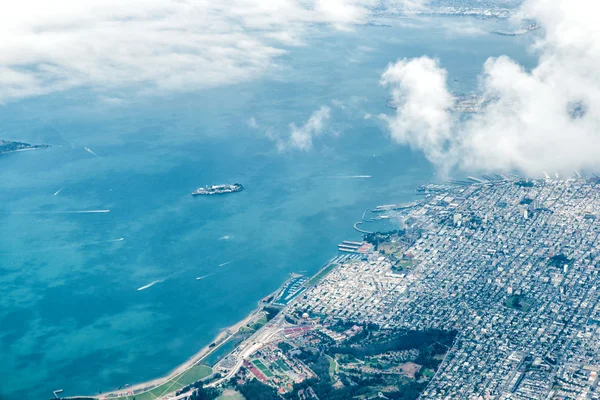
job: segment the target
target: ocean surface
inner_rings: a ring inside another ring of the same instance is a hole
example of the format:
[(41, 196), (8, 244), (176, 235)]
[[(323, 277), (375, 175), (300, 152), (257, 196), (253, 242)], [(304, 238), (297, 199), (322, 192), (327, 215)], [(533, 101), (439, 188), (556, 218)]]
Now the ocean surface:
[[(416, 151), (392, 143), (378, 114), (392, 112), (385, 107), (387, 93), (378, 82), (388, 63), (400, 58), (426, 55), (437, 57), (449, 71), (450, 86), (457, 92), (474, 91), (485, 58), (507, 54), (531, 68), (536, 58), (526, 50), (534, 36), (504, 37), (487, 33), (502, 26), (502, 22), (460, 18), (384, 20), (394, 27), (365, 26), (349, 32), (334, 32), (324, 27), (306, 39), (306, 45), (292, 48), (278, 60), (279, 68), (246, 83), (168, 95), (124, 90), (77, 90), (0, 106), (0, 138), (52, 144), (52, 149), (8, 154), (0, 158), (0, 400), (52, 398), (52, 390), (64, 389), (64, 395), (90, 395), (162, 376), (209, 343), (221, 329), (236, 322), (255, 308), (257, 301), (280, 286), (291, 272), (314, 273), (335, 254), (337, 242), (361, 238), (352, 226), (369, 206), (413, 200), (415, 186), (436, 180), (434, 168)], [(312, 151), (279, 151), (268, 135), (289, 133), (289, 123), (300, 125), (323, 104), (333, 109), (327, 133), (316, 138)], [(242, 193), (217, 197), (192, 197), (189, 193), (201, 185), (236, 181), (246, 186)], [(256, 119), (256, 129), (247, 124), (250, 117)], [(372, 178), (351, 178), (366, 174)]]

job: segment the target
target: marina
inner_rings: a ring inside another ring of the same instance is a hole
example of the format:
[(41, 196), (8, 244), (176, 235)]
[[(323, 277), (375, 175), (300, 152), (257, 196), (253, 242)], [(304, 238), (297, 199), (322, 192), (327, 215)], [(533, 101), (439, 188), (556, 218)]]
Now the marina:
[(273, 305), (279, 305), (284, 306), (286, 305), (297, 296), (305, 290), (304, 284), (308, 281), (307, 277), (300, 275), (296, 275), (286, 282), (284, 284), (277, 295), (273, 301)]
[[(366, 208), (414, 200), (414, 187), (432, 180), (433, 168), (418, 152), (392, 143), (374, 118), (368, 120), (348, 103), (352, 95), (365, 96), (359, 107), (371, 112), (385, 112), (383, 90), (379, 82), (383, 67), (392, 61), (390, 54), (406, 54), (415, 48), (409, 41), (381, 42), (382, 27), (360, 26), (359, 44), (353, 35), (332, 33), (333, 42), (312, 48), (314, 54), (306, 58), (308, 47), (290, 48), (289, 71), (282, 82), (268, 74), (243, 83), (147, 101), (125, 89), (118, 93), (123, 101), (117, 108), (101, 101), (88, 112), (76, 112), (95, 102), (96, 92), (81, 90), (5, 104), (2, 110), (8, 133), (31, 143), (53, 143), (46, 151), (17, 153), (2, 157), (3, 189), (0, 193), (4, 231), (1, 240), (6, 273), (1, 288), (5, 305), (0, 313), (4, 326), (0, 399), (48, 399), (55, 388), (65, 389), (61, 396), (94, 395), (162, 377), (213, 341), (223, 328), (234, 324), (256, 308), (257, 300), (277, 290), (292, 272), (306, 270), (306, 277), (316, 273), (343, 239), (360, 241), (361, 233), (351, 228)], [(425, 53), (438, 55), (442, 64), (451, 62), (458, 74), (457, 92), (471, 93), (471, 83), (481, 70), (480, 58), (504, 53), (506, 37), (486, 35), (439, 37), (440, 27), (468, 19), (430, 18), (417, 28), (409, 24), (384, 28), (389, 36), (417, 38)], [(320, 104), (330, 104), (334, 98), (345, 102), (346, 111), (332, 106), (331, 123), (340, 128), (340, 137), (324, 134), (314, 139), (312, 151), (280, 150), (263, 132), (271, 125), (283, 134), (290, 134), (290, 122), (301, 128)], [(208, 197), (192, 197), (190, 193), (200, 186), (239, 181), (245, 187), (242, 193)], [(360, 63), (348, 63), (346, 50), (363, 44), (373, 48)], [(367, 222), (356, 227), (367, 232), (396, 227), (396, 220)], [(137, 288), (191, 267), (190, 271), (139, 292)], [(471, 23), (485, 33), (500, 27), (496, 22), (476, 20)], [(128, 239), (99, 247), (78, 245), (122, 237)], [(468, 46), (463, 58), (454, 62), (450, 49)], [(210, 278), (196, 281), (231, 259), (236, 260)], [(329, 176), (372, 175), (369, 179), (328, 179)], [(531, 59), (525, 48), (512, 54), (516, 60)], [(331, 58), (331, 68), (324, 70), (314, 60)], [(261, 131), (243, 123), (254, 117)], [(252, 95), (269, 87), (269, 96)], [(84, 146), (99, 154), (99, 158), (85, 151)], [(111, 210), (97, 213), (81, 213), (90, 210)], [(341, 253), (359, 259), (361, 254)], [(365, 219), (377, 217), (368, 211)]]

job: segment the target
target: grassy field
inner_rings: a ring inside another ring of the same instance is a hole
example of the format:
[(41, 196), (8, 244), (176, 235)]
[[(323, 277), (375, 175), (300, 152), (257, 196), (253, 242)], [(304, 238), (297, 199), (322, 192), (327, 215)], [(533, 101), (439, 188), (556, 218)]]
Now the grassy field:
[(221, 396), (216, 399), (217, 400), (245, 400), (244, 396), (240, 393), (236, 391), (230, 389), (226, 389)]
[(262, 317), (255, 321), (252, 325), (248, 326), (244, 326), (239, 329), (239, 333), (248, 336), (255, 332), (264, 326), (268, 321), (267, 322), (267, 318), (264, 314)]
[(175, 379), (168, 381), (157, 387), (147, 392), (129, 396), (116, 397), (115, 400), (154, 400), (168, 393), (178, 390), (211, 374), (213, 369), (204, 365), (196, 365)]
[(266, 316), (263, 316), (255, 322), (251, 327), (252, 331), (256, 331), (263, 327), (268, 322)]
[(193, 383), (199, 380), (208, 376), (212, 373), (212, 368), (204, 365), (196, 365), (182, 375), (180, 377), (177, 381), (178, 383), (183, 384), (183, 386)]
[(280, 368), (281, 369), (285, 372), (286, 371), (290, 371), (291, 369), (290, 367), (281, 360), (277, 360), (277, 364)]
[(274, 374), (266, 367), (264, 363), (263, 363), (258, 359), (251, 362), (268, 378), (270, 378), (274, 376)]
[(326, 356), (329, 361), (329, 374), (332, 378), (336, 375), (337, 371), (337, 362), (331, 357), (327, 355), (328, 356)]
[(425, 368), (422, 373), (422, 376), (427, 379), (431, 379), (434, 375), (436, 373), (432, 370), (427, 368)]
[(320, 281), (322, 279), (338, 265), (333, 263), (322, 269), (319, 273), (311, 278), (308, 282), (308, 286), (310, 286), (314, 285)]
[(533, 300), (523, 296), (513, 295), (507, 299), (504, 306), (511, 308), (521, 311), (526, 312), (530, 309), (533, 304)]

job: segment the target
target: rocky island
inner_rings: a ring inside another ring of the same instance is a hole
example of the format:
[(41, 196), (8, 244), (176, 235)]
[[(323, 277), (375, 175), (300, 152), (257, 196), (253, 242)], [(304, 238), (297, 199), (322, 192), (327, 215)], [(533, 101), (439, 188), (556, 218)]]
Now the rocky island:
[(192, 193), (193, 196), (202, 195), (210, 195), (230, 193), (239, 192), (243, 190), (243, 186), (238, 183), (233, 184), (224, 184), (208, 186), (199, 188)]
[(2, 154), (20, 151), (33, 150), (38, 149), (42, 149), (51, 147), (52, 146), (44, 144), (38, 145), (34, 145), (27, 143), (23, 142), (2, 140), (0, 138), (0, 155)]

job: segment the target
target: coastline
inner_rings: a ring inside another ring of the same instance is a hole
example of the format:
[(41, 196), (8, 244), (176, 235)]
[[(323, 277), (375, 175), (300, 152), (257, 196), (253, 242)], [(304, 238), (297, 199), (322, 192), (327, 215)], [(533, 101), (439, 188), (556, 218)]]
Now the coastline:
[[(90, 396), (81, 396), (83, 395), (65, 397), (64, 399), (71, 399), (90, 398), (94, 399), (113, 398), (124, 396), (126, 392), (141, 390), (137, 395), (151, 390), (174, 379), (179, 377), (196, 365), (197, 365), (205, 358), (218, 349), (232, 337), (244, 326), (253, 321), (261, 310), (260, 307), (254, 310), (243, 319), (232, 325), (223, 329), (209, 344), (205, 346), (187, 360), (170, 371), (167, 375), (147, 381), (134, 384), (122, 389), (114, 390)], [(215, 342), (215, 346), (211, 347)]]
[[(63, 399), (108, 399), (112, 398), (116, 399), (127, 395), (125, 393), (140, 390), (135, 396), (150, 391), (160, 386), (181, 376), (196, 365), (201, 364), (201, 361), (217, 350), (239, 332), (241, 328), (249, 324), (258, 317), (264, 305), (264, 300), (270, 297), (275, 298), (284, 288), (286, 283), (300, 275), (292, 273), (292, 277), (286, 280), (273, 292), (265, 296), (259, 300), (257, 308), (253, 310), (241, 320), (230, 326), (223, 328), (219, 334), (207, 345), (202, 348), (187, 360), (174, 368), (167, 375), (147, 381), (141, 382), (119, 389), (105, 392), (93, 395), (81, 395), (64, 397)], [(328, 262), (324, 267), (320, 268), (315, 275), (319, 274), (330, 263)], [(215, 346), (211, 347), (212, 344), (216, 344)]]
[[(51, 145), (45, 144), (32, 145), (28, 143), (23, 142), (7, 141), (0, 139), (0, 156), (2, 155), (20, 152), (36, 150), (45, 149), (52, 147)], [(8, 145), (18, 146), (17, 148), (13, 148), (6, 150), (3, 149)]]
[(0, 155), (2, 155), (20, 152), (30, 151), (44, 149), (49, 147), (28, 147), (30, 148), (25, 148), (12, 150), (0, 152)]
[[(275, 300), (278, 295), (286, 288), (286, 284), (291, 281), (304, 275), (291, 272), (291, 277), (287, 279), (274, 291), (261, 298), (257, 303), (257, 307), (241, 320), (230, 326), (223, 328), (219, 334), (207, 345), (202, 348), (187, 360), (177, 366), (166, 375), (158, 378), (138, 383), (122, 388), (93, 395), (81, 396), (83, 395), (65, 397), (61, 399), (79, 400), (84, 399), (93, 400), (101, 400), (129, 398), (128, 393), (139, 391), (132, 396), (134, 396), (149, 392), (180, 377), (196, 365), (202, 365), (200, 362), (220, 348), (239, 332), (240, 329), (248, 325), (260, 316), (264, 306)], [(333, 269), (337, 266), (335, 261), (339, 254), (331, 258), (325, 263), (313, 274), (307, 277), (307, 281), (302, 284), (305, 288), (313, 286)], [(296, 299), (296, 294), (290, 303)], [(359, 223), (363, 223), (362, 219)]]

